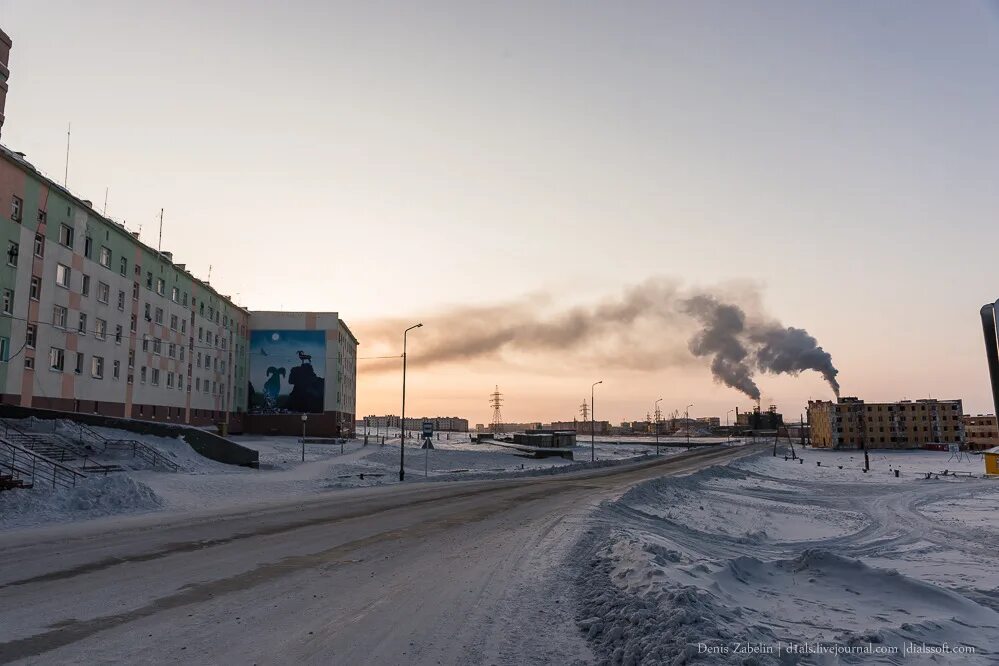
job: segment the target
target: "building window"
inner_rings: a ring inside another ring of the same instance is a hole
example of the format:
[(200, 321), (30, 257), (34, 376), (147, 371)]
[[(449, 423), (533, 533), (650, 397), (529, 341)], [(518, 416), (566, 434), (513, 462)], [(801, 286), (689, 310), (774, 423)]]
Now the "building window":
[(34, 244), (34, 254), (36, 257), (43, 258), (44, 256), (45, 238), (40, 234), (36, 234)]
[(165, 281), (161, 278), (157, 278), (156, 283), (156, 293), (161, 296), (165, 295)]
[(142, 343), (142, 351), (144, 352), (148, 352), (149, 350), (149, 338), (145, 336), (143, 336)]
[(45, 211), (39, 210), (37, 214), (37, 220), (39, 225), (45, 225), (47, 220), (47, 215)]
[(104, 358), (99, 356), (92, 356), (92, 377), (99, 379), (103, 379), (104, 373)]
[(152, 321), (151, 312), (151, 305), (147, 302), (144, 306), (144, 317), (146, 321)]
[(86, 236), (85, 239), (84, 253), (85, 257), (89, 259), (92, 258), (92, 254), (93, 240), (90, 236)]
[(9, 362), (9, 339), (5, 337), (0, 337), (0, 362)]
[(121, 344), (123, 335), (123, 327), (120, 325), (116, 325), (115, 340), (116, 344)]
[(138, 282), (134, 282), (136, 283), (133, 283), (133, 287), (132, 296), (133, 300), (138, 300), (139, 298), (139, 292), (140, 286)]
[[(61, 264), (57, 264), (56, 277), (56, 282), (58, 285), (68, 289), (70, 285), (70, 280), (71, 272), (69, 267)], [(86, 278), (84, 282), (85, 286), (87, 283)]]
[(120, 257), (120, 275), (124, 277), (127, 276), (127, 258), (123, 256), (124, 257)]
[(105, 304), (109, 303), (110, 286), (107, 284), (99, 281), (97, 296), (98, 301)]
[(181, 320), (180, 325), (181, 323), (181, 332), (182, 334), (186, 334), (186, 320)]
[(156, 308), (155, 312), (155, 316), (154, 320), (156, 324), (163, 325), (163, 319), (164, 313), (162, 308)]
[(13, 313), (14, 292), (10, 289), (3, 289), (2, 298), (2, 313), (8, 315), (12, 315)]
[(25, 346), (32, 349), (35, 348), (36, 343), (37, 331), (37, 326), (34, 324), (28, 324), (26, 329)]
[(64, 224), (60, 226), (59, 237), (59, 243), (68, 248), (72, 248), (74, 243), (74, 232), (73, 228)]
[(177, 315), (171, 315), (170, 320), (170, 328), (175, 331), (177, 330), (178, 323), (178, 319)]
[(160, 370), (157, 368), (151, 368), (151, 384), (155, 386), (159, 385), (160, 374)]
[(15, 222), (21, 222), (23, 210), (23, 200), (17, 196), (12, 196), (11, 209), (11, 220)]
[(68, 309), (62, 306), (56, 305), (53, 309), (53, 325), (56, 327), (66, 329), (67, 323)]
[(128, 369), (134, 369), (135, 354), (134, 350), (130, 349), (128, 355)]
[(40, 299), (41, 283), (40, 278), (36, 276), (32, 276), (30, 280), (29, 293), (29, 298), (36, 301)]
[(79, 319), (78, 332), (83, 335), (85, 335), (87, 331), (87, 315), (81, 312), (79, 315)]
[(187, 292), (183, 292), (182, 299), (182, 305), (187, 307), (188, 303), (188, 296)]
[(25, 369), (32, 370), (34, 369), (34, 358), (30, 356), (26, 356), (24, 359), (24, 365)]
[(157, 355), (162, 355), (162, 340), (157, 338), (153, 340), (153, 353)]
[(106, 339), (107, 326), (107, 322), (102, 319), (96, 319), (95, 326), (95, 337), (100, 340)]
[(10, 266), (18, 266), (19, 248), (19, 244), (15, 242), (10, 241), (8, 245), (7, 258), (7, 264)]
[(137, 317), (134, 313), (130, 317), (130, 332), (134, 333), (137, 332)]
[(167, 372), (166, 379), (166, 386), (169, 388), (173, 388), (174, 384), (174, 372)]
[(146, 288), (152, 291), (153, 285), (153, 275), (151, 271), (147, 271), (146, 276)]
[(52, 370), (62, 372), (64, 369), (64, 360), (65, 354), (63, 349), (52, 347), (54, 348), (50, 348), (50, 353), (49, 357), (50, 361), (50, 367)]
[(171, 299), (174, 303), (178, 303), (179, 301), (179, 290), (176, 286), (171, 289)]
[(177, 384), (178, 389), (183, 390), (184, 386), (184, 378), (183, 374), (178, 373), (178, 386)]
[(172, 358), (176, 358), (176, 344), (174, 343), (169, 343), (168, 348), (168, 357)]
[(102, 245), (99, 256), (99, 263), (106, 268), (110, 268), (111, 264), (112, 255), (110, 249)]
[(89, 296), (90, 290), (90, 282), (91, 284), (90, 276), (84, 274), (82, 277), (81, 294), (84, 296)]
[(147, 369), (144, 365), (140, 370), (140, 382), (142, 383), (146, 383), (147, 375)]
[(125, 307), (126, 294), (124, 290), (119, 290), (118, 294), (117, 307), (120, 311), (124, 311)]
[(120, 361), (116, 360), (112, 362), (113, 364), (112, 376), (113, 380), (118, 381), (120, 378)]

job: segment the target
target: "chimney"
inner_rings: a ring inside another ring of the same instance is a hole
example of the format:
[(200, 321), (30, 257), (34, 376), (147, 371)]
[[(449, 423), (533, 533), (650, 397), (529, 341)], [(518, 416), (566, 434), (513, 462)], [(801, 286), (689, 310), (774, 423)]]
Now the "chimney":
[(9, 77), (9, 71), (8, 67), (10, 51), (12, 46), (12, 41), (8, 35), (0, 28), (0, 131), (2, 131), (2, 126), (5, 118), (4, 113), (6, 97), (8, 88), (7, 81)]

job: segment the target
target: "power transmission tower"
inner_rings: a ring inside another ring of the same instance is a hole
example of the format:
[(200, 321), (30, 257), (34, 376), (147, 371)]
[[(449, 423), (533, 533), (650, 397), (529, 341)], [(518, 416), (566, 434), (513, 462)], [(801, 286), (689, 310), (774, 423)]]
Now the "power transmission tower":
[(589, 420), (589, 406), (585, 398), (580, 407), (580, 412), (582, 416), (582, 419), (584, 422)]
[(498, 389), (498, 385), (496, 385), (494, 392), (490, 396), (490, 405), (493, 409), (492, 418), (492, 427), (494, 432), (498, 432), (503, 421), (501, 411), (501, 406), (503, 402), (502, 395)]

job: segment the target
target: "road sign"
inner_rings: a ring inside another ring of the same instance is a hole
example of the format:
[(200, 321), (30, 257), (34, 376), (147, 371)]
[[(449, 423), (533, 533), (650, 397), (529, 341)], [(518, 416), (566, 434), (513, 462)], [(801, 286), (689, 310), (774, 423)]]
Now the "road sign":
[(434, 431), (432, 422), (428, 420), (424, 420), (422, 424), (422, 435), (424, 439), (431, 438)]

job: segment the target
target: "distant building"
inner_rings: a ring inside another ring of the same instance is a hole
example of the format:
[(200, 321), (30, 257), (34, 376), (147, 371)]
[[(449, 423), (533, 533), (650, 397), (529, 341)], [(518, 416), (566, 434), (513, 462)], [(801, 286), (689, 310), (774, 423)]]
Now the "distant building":
[(610, 433), (611, 429), (611, 424), (607, 421), (577, 421), (573, 421), (557, 422), (553, 422), (547, 426), (554, 430), (570, 430), (574, 431), (579, 435), (584, 434), (588, 435), (591, 434), (591, 424), (592, 422), (593, 434), (600, 435), (605, 435)]
[(999, 426), (996, 415), (979, 415), (975, 416), (965, 415), (962, 419), (965, 429), (967, 445), (970, 450), (985, 450), (999, 446)]
[(720, 417), (700, 417), (696, 419), (698, 424), (712, 428), (720, 427)]
[(855, 397), (842, 397), (837, 402), (825, 401), (808, 401), (808, 416), (812, 446), (839, 449), (880, 448), (918, 448), (926, 444), (965, 444), (965, 431), (962, 419), (962, 401), (929, 399), (888, 403), (867, 403)]
[(736, 412), (736, 425), (743, 428), (749, 428), (755, 430), (777, 430), (783, 423), (783, 418), (782, 414), (776, 411), (776, 405), (770, 405), (766, 411), (762, 411), (759, 406), (755, 407), (751, 412)]
[(500, 433), (506, 433), (523, 432), (527, 430), (532, 430), (541, 429), (542, 425), (540, 422), (529, 422), (527, 423), (508, 423), (490, 424), (483, 427), (485, 432)]
[[(406, 430), (420, 430), (424, 421), (430, 421), (433, 425), (435, 431), (452, 432), (469, 432), (469, 420), (458, 417), (449, 417), (441, 416), (429, 417), (424, 416), (420, 417), (406, 417)], [(400, 417), (396, 415), (387, 415), (381, 416), (369, 415), (359, 422), (361, 428), (366, 424), (369, 429), (400, 428)]]

